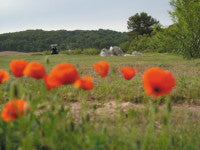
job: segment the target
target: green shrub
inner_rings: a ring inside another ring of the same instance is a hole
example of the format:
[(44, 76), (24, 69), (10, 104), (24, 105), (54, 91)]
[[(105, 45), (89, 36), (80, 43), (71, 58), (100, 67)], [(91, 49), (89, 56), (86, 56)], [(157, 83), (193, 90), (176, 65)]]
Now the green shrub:
[(87, 55), (99, 55), (100, 51), (100, 50), (92, 48), (88, 48), (90, 49), (85, 49), (83, 50), (79, 49), (69, 50), (71, 51), (67, 50), (64, 50), (60, 51), (60, 54), (74, 55), (78, 55), (82, 54)]
[(44, 56), (45, 55), (50, 55), (52, 53), (48, 50), (46, 50), (42, 52)]
[(77, 55), (82, 54), (82, 50), (80, 49), (73, 49), (75, 50), (71, 50), (70, 53), (70, 54), (75, 55)]
[(152, 52), (167, 53), (177, 53), (177, 49), (179, 45), (178, 44), (176, 36), (177, 32), (177, 26), (175, 25), (173, 25), (166, 28), (155, 29), (152, 33), (152, 35), (150, 39), (149, 37), (148, 44), (148, 51)]
[(130, 42), (131, 41), (127, 41), (123, 43), (118, 46), (123, 50), (123, 52), (127, 52), (129, 50)]
[(130, 44), (129, 49), (127, 53), (132, 53), (134, 51), (145, 51), (148, 47), (148, 43), (147, 45), (149, 36), (145, 34), (143, 35), (139, 35), (138, 38), (133, 39)]
[(70, 55), (70, 51), (68, 50), (63, 50), (58, 53), (63, 54), (65, 54)]
[(76, 49), (72, 50), (68, 51), (70, 50), (64, 50), (60, 51), (60, 54), (75, 55), (77, 55), (82, 54), (82, 50), (80, 49)]
[(92, 48), (88, 48), (90, 49), (85, 49), (83, 50), (83, 54), (88, 55), (99, 55), (100, 54), (100, 50), (98, 49)]

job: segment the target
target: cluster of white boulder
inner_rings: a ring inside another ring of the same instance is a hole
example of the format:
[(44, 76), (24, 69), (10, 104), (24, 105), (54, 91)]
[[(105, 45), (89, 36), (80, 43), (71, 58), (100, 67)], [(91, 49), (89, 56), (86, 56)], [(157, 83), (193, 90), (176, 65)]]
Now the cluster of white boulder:
[(105, 49), (107, 48), (102, 49), (100, 53), (100, 56), (123, 56), (124, 54), (120, 47), (114, 46), (113, 48), (111, 45), (110, 49)]
[(133, 51), (132, 54), (126, 54), (123, 56), (143, 56), (143, 54), (141, 52)]
[(142, 53), (135, 51), (131, 53), (133, 54), (124, 54), (124, 53), (121, 48), (117, 46), (113, 46), (113, 48), (111, 45), (110, 49), (103, 48), (100, 53), (100, 56), (136, 56), (143, 55)]

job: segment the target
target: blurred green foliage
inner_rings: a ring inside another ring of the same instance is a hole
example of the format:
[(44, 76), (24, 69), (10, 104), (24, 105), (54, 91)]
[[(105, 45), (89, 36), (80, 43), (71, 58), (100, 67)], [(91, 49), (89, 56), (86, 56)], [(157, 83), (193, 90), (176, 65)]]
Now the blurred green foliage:
[[(170, 0), (170, 6), (171, 4), (173, 10), (170, 13), (174, 22), (174, 24), (169, 26), (170, 27), (163, 27), (159, 25), (154, 25), (153, 29), (150, 34), (144, 34), (136, 35), (132, 34), (132, 38), (128, 40), (120, 45), (124, 48), (125, 52), (130, 53), (134, 51), (146, 51), (151, 52), (168, 53), (172, 53), (181, 55), (185, 58), (199, 58), (200, 56), (200, 1), (198, 0)], [(130, 33), (129, 36), (130, 38)]]

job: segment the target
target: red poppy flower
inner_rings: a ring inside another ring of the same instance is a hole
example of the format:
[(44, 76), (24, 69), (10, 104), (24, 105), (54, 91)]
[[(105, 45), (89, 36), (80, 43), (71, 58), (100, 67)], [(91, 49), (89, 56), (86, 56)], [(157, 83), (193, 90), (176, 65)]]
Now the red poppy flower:
[[(55, 86), (50, 85), (49, 81), (48, 80), (48, 75), (46, 75), (43, 79), (46, 86), (47, 90), (51, 90), (53, 87), (57, 87)], [(57, 86), (62, 85), (59, 83), (57, 83)]]
[(24, 70), (24, 75), (37, 79), (41, 79), (45, 77), (46, 76), (46, 72), (44, 67), (41, 63), (37, 62), (32, 62), (28, 64)]
[(29, 63), (25, 60), (21, 59), (22, 60), (12, 60), (10, 63), (10, 67), (11, 71), (15, 77), (22, 77), (24, 75), (23, 72), (26, 67), (28, 64)]
[(93, 67), (94, 67), (95, 71), (102, 77), (103, 77), (103, 78), (107, 76), (109, 69), (109, 65), (107, 61), (103, 61), (95, 63)]
[(9, 80), (9, 73), (8, 72), (1, 69), (0, 70), (0, 84), (5, 81)]
[(136, 69), (129, 67), (124, 67), (120, 69), (122, 73), (124, 78), (127, 80), (128, 80), (132, 79), (135, 75), (137, 71)]
[(143, 75), (143, 83), (145, 91), (147, 95), (153, 95), (156, 99), (158, 96), (165, 95), (169, 94), (175, 85), (175, 79), (173, 75), (170, 72), (157, 67), (153, 67), (151, 68), (146, 70)]
[(48, 76), (45, 77), (45, 81), (47, 89), (50, 90), (52, 88), (62, 85), (67, 84), (71, 84), (75, 82), (75, 81), (79, 79), (79, 74), (76, 69), (72, 64), (68, 63), (62, 63), (54, 67), (51, 71)]
[(76, 89), (77, 88), (80, 87), (85, 90), (92, 90), (94, 88), (93, 79), (91, 76), (87, 76), (87, 77), (82, 78), (76, 81), (74, 85)]
[(25, 114), (28, 107), (27, 101), (26, 100), (16, 99), (18, 100), (13, 100), (8, 102), (3, 109), (3, 110), (1, 114), (1, 118), (5, 121), (7, 122), (12, 121)]

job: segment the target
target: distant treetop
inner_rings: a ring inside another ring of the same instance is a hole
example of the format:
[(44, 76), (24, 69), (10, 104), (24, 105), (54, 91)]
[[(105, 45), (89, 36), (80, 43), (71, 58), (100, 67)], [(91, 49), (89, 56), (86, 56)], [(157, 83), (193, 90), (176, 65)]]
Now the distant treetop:
[(143, 12), (139, 14), (137, 13), (133, 16), (130, 17), (127, 23), (128, 26), (127, 27), (129, 31), (129, 33), (128, 33), (130, 37), (137, 38), (139, 34), (140, 35), (146, 34), (150, 35), (153, 30), (154, 25), (159, 25), (159, 21), (158, 21), (155, 19), (151, 17), (151, 16), (144, 12)]

